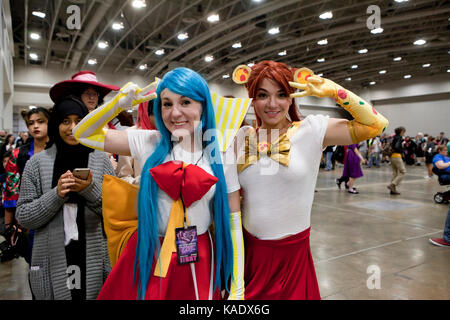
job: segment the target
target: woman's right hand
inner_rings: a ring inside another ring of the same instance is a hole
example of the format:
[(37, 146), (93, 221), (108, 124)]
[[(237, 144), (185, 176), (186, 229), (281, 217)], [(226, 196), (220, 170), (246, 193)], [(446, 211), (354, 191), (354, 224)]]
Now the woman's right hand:
[(57, 188), (57, 192), (60, 197), (63, 198), (71, 191), (71, 187), (75, 185), (75, 180), (70, 170), (69, 172), (69, 169), (66, 173), (62, 174), (58, 181)]

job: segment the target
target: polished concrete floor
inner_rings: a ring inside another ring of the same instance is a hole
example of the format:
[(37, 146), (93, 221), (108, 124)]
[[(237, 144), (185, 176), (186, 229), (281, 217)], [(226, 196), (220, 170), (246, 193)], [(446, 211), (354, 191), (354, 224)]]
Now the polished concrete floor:
[[(338, 167), (333, 171), (326, 172), (321, 169), (317, 184), (311, 219), (311, 247), (322, 299), (333, 300), (386, 300), (409, 299), (442, 300), (450, 300), (450, 249), (432, 245), (428, 239), (432, 237), (441, 237), (449, 205), (435, 204), (432, 196), (444, 187), (439, 186), (436, 179), (425, 179), (425, 167), (407, 166), (407, 173), (403, 182), (399, 189), (401, 195), (392, 197), (386, 187), (391, 177), (391, 167), (385, 164), (380, 168), (364, 168), (364, 177), (357, 180), (355, 185), (360, 193), (355, 195), (338, 189), (334, 181), (342, 173), (342, 167)], [(17, 259), (0, 265), (0, 300), (9, 299), (31, 299), (27, 278), (27, 265), (23, 259)]]

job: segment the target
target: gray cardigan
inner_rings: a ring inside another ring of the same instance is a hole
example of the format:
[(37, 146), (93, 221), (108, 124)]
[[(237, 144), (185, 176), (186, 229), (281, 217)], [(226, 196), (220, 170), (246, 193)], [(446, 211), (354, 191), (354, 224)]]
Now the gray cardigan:
[[(59, 197), (56, 187), (51, 188), (53, 170), (56, 154), (56, 147), (54, 146), (33, 156), (26, 164), (22, 178), (19, 198), (17, 206), (16, 217), (19, 223), (24, 227), (35, 230), (32, 258), (29, 277), (32, 291), (37, 299), (71, 299), (71, 295), (67, 285), (68, 278), (66, 256), (65, 257), (63, 210), (64, 198)], [(91, 185), (79, 193), (86, 199), (85, 214), (86, 248), (86, 298), (95, 300), (111, 268), (108, 255), (106, 239), (103, 235), (101, 223), (102, 217), (102, 184), (104, 174), (114, 175), (114, 171), (110, 161), (105, 153), (96, 150), (89, 155), (88, 167), (92, 170), (93, 178)]]

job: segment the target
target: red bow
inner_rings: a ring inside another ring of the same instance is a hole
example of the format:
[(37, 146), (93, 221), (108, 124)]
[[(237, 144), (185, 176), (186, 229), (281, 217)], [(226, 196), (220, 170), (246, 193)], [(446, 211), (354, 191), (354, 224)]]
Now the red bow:
[(218, 179), (201, 168), (195, 165), (189, 164), (184, 164), (180, 161), (170, 161), (150, 169), (150, 173), (157, 184), (164, 191), (175, 201), (179, 199), (181, 194), (184, 205), (187, 208), (194, 202), (202, 198), (215, 183), (217, 183)]

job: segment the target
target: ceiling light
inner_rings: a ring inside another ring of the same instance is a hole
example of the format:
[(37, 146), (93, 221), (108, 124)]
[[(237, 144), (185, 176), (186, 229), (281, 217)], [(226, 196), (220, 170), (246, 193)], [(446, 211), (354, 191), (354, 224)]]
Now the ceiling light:
[(147, 64), (143, 64), (139, 66), (139, 70), (146, 70), (147, 68)]
[(165, 51), (164, 49), (159, 49), (155, 51), (155, 54), (158, 55), (162, 55), (166, 52)]
[(209, 55), (205, 56), (204, 60), (207, 62), (210, 62), (214, 60), (214, 57), (212, 55)]
[(277, 54), (280, 56), (285, 56), (287, 53), (287, 51), (285, 50), (280, 52)]
[(225, 74), (221, 77), (225, 79), (230, 77), (230, 75), (229, 74)]
[(384, 70), (382, 70), (378, 72), (380, 73), (378, 74), (384, 74), (388, 71)]
[(146, 7), (146, 3), (145, 0), (133, 0), (132, 5), (135, 8), (141, 8)]
[(279, 32), (279, 27), (275, 27), (270, 29), (269, 28), (268, 33), (274, 35), (279, 33), (280, 31)]
[(358, 53), (363, 54), (367, 53), (368, 51), (368, 49), (364, 49), (366, 48), (359, 50)]
[(330, 11), (326, 12), (325, 12), (320, 15), (319, 16), (320, 19), (331, 19), (333, 16), (332, 12)]
[(112, 29), (116, 30), (120, 30), (124, 28), (124, 26), (122, 22), (114, 22), (112, 25)]
[(252, 0), (252, 1), (257, 3), (262, 2), (262, 0)]
[(429, 63), (421, 65), (425, 68), (429, 67), (432, 65)]
[(95, 59), (89, 59), (88, 62), (89, 65), (93, 65), (97, 64), (97, 60)]
[(405, 75), (404, 78), (407, 79), (411, 78), (411, 75), (407, 74), (409, 75)]
[(188, 33), (182, 33), (178, 34), (177, 38), (180, 40), (185, 40), (189, 38), (189, 37)]
[(237, 42), (233, 44), (232, 47), (233, 48), (241, 48), (242, 47), (241, 42)]
[(46, 14), (42, 12), (38, 11), (33, 11), (32, 13), (33, 15), (38, 17), (41, 18), (45, 18)]
[(450, 69), (447, 69), (447, 73), (450, 73)]
[(357, 69), (358, 67), (358, 65), (353, 65), (352, 64), (351, 69)]
[(209, 16), (208, 15), (207, 19), (209, 22), (214, 23), (219, 21), (220, 19), (218, 14), (213, 14)]
[(373, 34), (378, 34), (383, 32), (384, 30), (384, 29), (380, 27), (378, 28), (372, 29), (370, 32)]
[(327, 39), (325, 39), (318, 41), (317, 44), (320, 45), (324, 45), (328, 44), (328, 43)]
[(349, 77), (345, 79), (347, 81), (351, 81), (351, 77)]
[(30, 33), (30, 38), (34, 40), (39, 40), (40, 38), (40, 34), (36, 33)]
[(395, 61), (401, 61), (402, 59), (402, 57), (396, 57), (392, 60)]
[(319, 75), (317, 76), (323, 77), (323, 73), (320, 73), (316, 75)]
[(35, 53), (30, 53), (29, 56), (32, 60), (37, 60), (38, 59), (38, 55)]
[(254, 66), (254, 63), (248, 63), (247, 66), (251, 68), (252, 67)]
[(33, 105), (31, 105), (27, 108), (29, 108), (29, 110), (34, 109), (37, 107)]
[(104, 49), (108, 47), (109, 45), (107, 41), (101, 41), (98, 43), (98, 47), (101, 49)]
[(414, 45), (424, 45), (426, 42), (426, 40), (422, 39), (418, 39), (420, 40), (416, 40), (414, 43)]
[(408, 2), (408, 0), (395, 0), (395, 2), (399, 3)]
[(319, 62), (320, 63), (325, 61), (325, 58), (320, 58), (316, 60), (318, 61), (316, 62)]
[(372, 81), (368, 84), (373, 85), (377, 84), (376, 83), (375, 81)]

